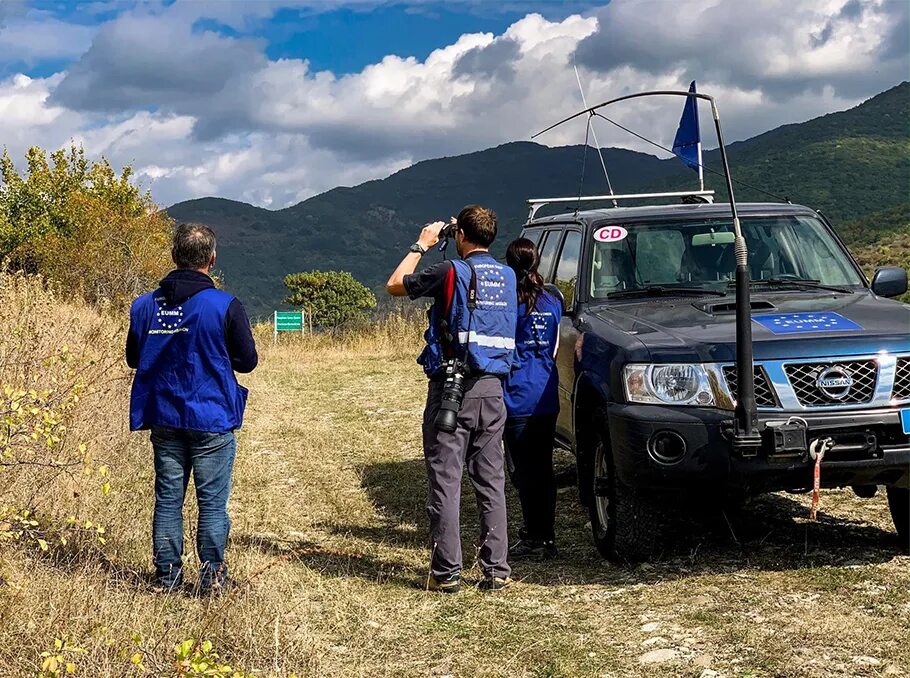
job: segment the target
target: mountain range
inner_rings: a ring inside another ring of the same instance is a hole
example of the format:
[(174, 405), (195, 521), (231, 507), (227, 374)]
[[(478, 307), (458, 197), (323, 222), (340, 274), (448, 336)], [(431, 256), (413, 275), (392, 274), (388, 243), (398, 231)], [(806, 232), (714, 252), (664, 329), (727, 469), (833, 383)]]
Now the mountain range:
[[(174, 220), (210, 224), (218, 236), (219, 268), (226, 288), (242, 298), (253, 316), (264, 316), (280, 306), (285, 292), (282, 281), (285, 274), (309, 270), (347, 270), (370, 288), (379, 288), (417, 234), (421, 224), (455, 215), (464, 204), (479, 203), (493, 208), (499, 216), (500, 248), (518, 233), (527, 216), (527, 198), (567, 195), (606, 193), (605, 182), (594, 149), (589, 149), (582, 183), (583, 146), (548, 147), (529, 142), (513, 142), (478, 152), (419, 162), (388, 177), (351, 187), (338, 187), (281, 210), (270, 210), (228, 199), (209, 197), (180, 202), (167, 209)], [(904, 82), (851, 109), (788, 125), (727, 146), (737, 201), (769, 200), (768, 192), (823, 211), (849, 243), (863, 237), (862, 246), (875, 245), (876, 213), (884, 214), (883, 235), (902, 228), (910, 183), (910, 83)], [(695, 186), (694, 173), (675, 158), (666, 159), (625, 149), (604, 148), (603, 155), (616, 193), (686, 189)], [(708, 172), (704, 182), (726, 199), (722, 176)], [(721, 170), (717, 149), (704, 153), (704, 164), (715, 172)]]

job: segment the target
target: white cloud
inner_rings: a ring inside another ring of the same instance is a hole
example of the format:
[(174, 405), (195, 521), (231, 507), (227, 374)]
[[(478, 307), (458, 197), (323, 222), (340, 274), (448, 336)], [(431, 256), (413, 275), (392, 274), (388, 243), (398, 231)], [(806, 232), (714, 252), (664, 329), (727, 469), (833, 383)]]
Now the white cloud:
[(2, 12), (8, 3), (4, 2), (0, 6), (0, 62), (24, 63), (30, 65), (46, 60), (76, 58), (88, 49), (96, 32), (96, 27), (69, 23), (38, 13), (27, 13), (24, 7), (13, 5), (11, 7), (20, 7), (21, 11), (7, 10), (7, 15)]
[[(731, 0), (689, 0), (683, 4), (652, 0), (615, 0), (596, 14), (551, 21), (532, 13), (500, 34), (469, 34), (419, 60), (389, 56), (357, 73), (342, 76), (313, 70), (303, 59), (267, 60), (261, 43), (192, 29), (198, 18), (216, 14), (219, 21), (241, 27), (274, 10), (273, 4), (178, 2), (172, 5), (143, 5), (101, 26), (86, 52), (64, 72), (46, 79), (10, 78), (0, 83), (0, 135), (15, 154), (31, 142), (53, 148), (75, 138), (93, 155), (106, 155), (114, 164), (131, 163), (162, 204), (212, 194), (280, 208), (337, 185), (350, 185), (385, 175), (420, 159), (466, 152), (521, 139), (581, 107), (572, 65), (577, 58), (590, 103), (646, 88), (685, 88), (692, 77), (718, 98), (728, 140), (744, 138), (781, 124), (848, 107), (900, 80), (892, 65), (908, 54), (894, 30), (906, 17), (889, 0), (801, 0), (742, 3)], [(608, 115), (664, 144), (673, 139), (681, 102), (651, 100), (609, 109)], [(599, 121), (598, 141), (650, 152), (654, 149)], [(560, 127), (539, 140), (552, 146), (583, 141), (584, 122)]]

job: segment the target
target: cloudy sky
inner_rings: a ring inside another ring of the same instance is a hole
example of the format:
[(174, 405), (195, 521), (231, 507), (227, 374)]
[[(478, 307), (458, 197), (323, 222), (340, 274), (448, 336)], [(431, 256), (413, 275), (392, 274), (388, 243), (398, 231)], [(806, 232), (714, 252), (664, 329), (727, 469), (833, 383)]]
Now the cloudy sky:
[[(467, 0), (384, 2), (377, 0), (188, 0), (141, 2), (106, 0), (80, 3), (43, 0), (0, 0), (0, 142), (18, 159), (30, 144), (54, 149), (75, 140), (92, 156), (106, 155), (116, 166), (131, 162), (141, 182), (164, 206), (191, 197), (218, 195), (273, 208), (285, 207), (329, 188), (379, 178), (418, 160), (467, 152), (530, 136), (533, 132), (582, 107), (573, 68), (576, 64), (590, 103), (638, 90), (685, 87), (695, 78), (700, 90), (717, 96), (728, 140), (742, 139), (784, 123), (800, 121), (854, 105), (906, 78), (910, 35), (907, 0), (613, 0), (609, 2), (522, 0)], [(652, 101), (610, 109), (615, 119), (665, 144), (672, 141), (681, 105)], [(601, 122), (595, 131), (601, 144), (650, 150), (618, 130)], [(567, 125), (539, 139), (550, 146), (583, 142), (584, 126)]]

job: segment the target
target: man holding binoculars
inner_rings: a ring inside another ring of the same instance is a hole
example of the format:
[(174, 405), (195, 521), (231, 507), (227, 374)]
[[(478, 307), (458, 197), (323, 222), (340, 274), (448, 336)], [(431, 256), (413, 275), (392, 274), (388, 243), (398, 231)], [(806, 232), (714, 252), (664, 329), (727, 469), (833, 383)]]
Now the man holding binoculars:
[[(423, 443), (429, 483), (427, 509), (430, 520), (432, 556), (427, 589), (448, 593), (458, 592), (461, 582), (462, 554), (459, 518), (462, 469), (466, 465), (477, 497), (481, 528), (479, 557), (484, 576), (479, 588), (495, 591), (510, 586), (502, 436), (506, 417), (501, 380), (509, 373), (514, 349), (517, 301), (516, 281), (513, 270), (495, 260), (487, 251), (497, 235), (496, 214), (479, 205), (466, 206), (451, 223), (437, 222), (427, 225), (387, 282), (387, 290), (392, 296), (429, 297), (435, 300), (428, 313), (427, 345), (418, 359), (430, 381), (423, 421)], [(444, 261), (414, 274), (422, 255), (442, 239), (454, 238), (460, 260)]]

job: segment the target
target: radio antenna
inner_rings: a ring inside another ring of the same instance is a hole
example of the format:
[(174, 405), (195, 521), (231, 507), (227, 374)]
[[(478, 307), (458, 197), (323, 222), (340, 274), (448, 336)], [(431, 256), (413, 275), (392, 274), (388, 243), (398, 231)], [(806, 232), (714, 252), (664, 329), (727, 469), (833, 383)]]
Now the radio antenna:
[(733, 449), (744, 457), (755, 457), (762, 445), (756, 404), (754, 374), (754, 356), (752, 342), (749, 254), (738, 212), (733, 190), (733, 183), (721, 127), (718, 109), (714, 98), (703, 93), (671, 90), (637, 92), (611, 99), (573, 114), (535, 134), (533, 138), (578, 117), (587, 116), (589, 124), (593, 115), (600, 109), (617, 103), (645, 97), (660, 96), (679, 96), (707, 101), (710, 105), (729, 202), (734, 231), (736, 322), (735, 362), (737, 377), (737, 394), (734, 410), (734, 421), (732, 441)]
[[(610, 196), (615, 195), (611, 182), (600, 145), (593, 125), (595, 114), (592, 110), (590, 114), (588, 122), (598, 153), (606, 181)], [(584, 91), (580, 78), (577, 66), (573, 64), (573, 68), (583, 104), (586, 110), (588, 108)], [(613, 200), (613, 206), (618, 208), (618, 202)]]

